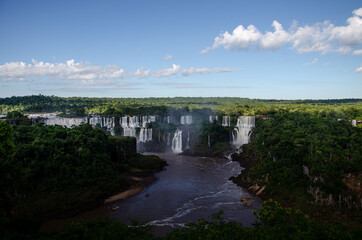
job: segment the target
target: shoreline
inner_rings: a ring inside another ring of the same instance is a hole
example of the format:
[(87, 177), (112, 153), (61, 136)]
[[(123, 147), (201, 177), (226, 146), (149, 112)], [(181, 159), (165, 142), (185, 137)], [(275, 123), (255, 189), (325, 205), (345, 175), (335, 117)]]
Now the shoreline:
[(146, 188), (153, 184), (157, 179), (152, 175), (144, 177), (140, 177), (130, 176), (127, 177), (127, 181), (130, 185), (130, 187), (126, 190), (113, 195), (104, 200), (104, 205), (107, 204), (120, 200), (126, 199), (134, 196), (138, 194), (143, 192)]
[(41, 224), (40, 228), (41, 232), (50, 233), (54, 231), (62, 231), (67, 224), (73, 221), (81, 221), (94, 220), (99, 219), (106, 218), (106, 212), (110, 211), (111, 204), (117, 201), (127, 199), (137, 195), (143, 192), (147, 188), (153, 184), (157, 180), (154, 176), (154, 172), (152, 174), (144, 177), (128, 176), (126, 178), (127, 182), (130, 184), (129, 188), (125, 190), (111, 196), (105, 199), (102, 205), (84, 212), (77, 214), (74, 216), (66, 218), (60, 218), (50, 219)]

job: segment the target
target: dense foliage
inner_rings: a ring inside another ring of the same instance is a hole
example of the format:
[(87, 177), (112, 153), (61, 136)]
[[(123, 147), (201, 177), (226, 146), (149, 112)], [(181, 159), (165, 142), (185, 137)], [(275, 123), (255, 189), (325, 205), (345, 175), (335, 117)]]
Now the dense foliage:
[(168, 114), (172, 115), (183, 114), (190, 112), (197, 114), (198, 109), (208, 108), (216, 114), (237, 116), (242, 115), (267, 115), (280, 112), (298, 111), (316, 113), (323, 115), (330, 115), (338, 118), (362, 120), (362, 99), (320, 100), (271, 100), (240, 98), (216, 97), (203, 98), (193, 97), (157, 98), (85, 98), (77, 97), (65, 98), (53, 96), (34, 95), (21, 97), (0, 98), (0, 113), (6, 114), (8, 112), (17, 110), (23, 112), (58, 112), (68, 116), (81, 116), (94, 113), (115, 116), (119, 116), (127, 114), (132, 115), (144, 115), (155, 114), (164, 115)]
[[(306, 211), (312, 204), (330, 207), (334, 207), (334, 212), (338, 212), (338, 208), (353, 209), (361, 210), (361, 191), (358, 187), (358, 183), (361, 179), (362, 169), (362, 129), (353, 126), (348, 122), (331, 117), (323, 117), (317, 114), (294, 112), (275, 114), (268, 119), (258, 121), (254, 133), (254, 138), (251, 143), (243, 146), (243, 151), (239, 156), (235, 153), (234, 158), (239, 160), (242, 166), (248, 168), (241, 175), (244, 182), (249, 182), (245, 185), (253, 185), (266, 186), (264, 193), (289, 203)], [(361, 217), (357, 212), (353, 212), (355, 219), (350, 215), (348, 220), (360, 221)], [(324, 208), (314, 209), (308, 210), (319, 214)], [(347, 214), (347, 210), (342, 214)]]
[(134, 138), (128, 137), (108, 137), (102, 129), (94, 129), (87, 124), (69, 129), (60, 126), (24, 125), (14, 126), (14, 129), (4, 122), (0, 122), (1, 130), (1, 188), (1, 203), (0, 208), (3, 214), (18, 216), (39, 216), (57, 214), (65, 214), (69, 210), (73, 211), (82, 206), (97, 205), (105, 197), (117, 191), (121, 191), (128, 186), (123, 176), (137, 168), (139, 173), (143, 171), (147, 172), (156, 169), (162, 169), (163, 163), (159, 158), (150, 156), (142, 156), (136, 152), (136, 142)]

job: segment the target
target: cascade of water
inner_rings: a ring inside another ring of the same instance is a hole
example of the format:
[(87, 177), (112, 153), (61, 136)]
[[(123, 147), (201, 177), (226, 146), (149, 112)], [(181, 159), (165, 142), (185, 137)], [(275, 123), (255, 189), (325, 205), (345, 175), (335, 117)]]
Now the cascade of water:
[(156, 122), (156, 117), (154, 116), (142, 116), (142, 127), (146, 127), (148, 125), (146, 125), (147, 123)]
[(123, 116), (125, 117), (121, 117), (120, 120), (120, 124), (122, 128), (127, 128), (128, 126), (128, 116)]
[(132, 128), (127, 127), (123, 128), (123, 136), (129, 136), (137, 138), (136, 137), (136, 128)]
[(190, 147), (190, 131), (188, 131), (188, 133), (186, 145), (185, 149), (189, 149)]
[(82, 124), (83, 123), (87, 123), (87, 118), (63, 118), (57, 117), (55, 118), (48, 118), (44, 120), (45, 125), (59, 125), (64, 127), (68, 127), (69, 128), (73, 126), (78, 126)]
[(183, 125), (188, 124), (192, 124), (192, 117), (191, 115), (187, 115), (185, 116), (181, 116), (181, 121), (179, 122)]
[(176, 153), (181, 153), (182, 151), (182, 130), (176, 130), (176, 133), (175, 131), (174, 136), (172, 140), (172, 151)]
[(239, 116), (238, 118), (236, 127), (232, 133), (232, 143), (238, 148), (245, 144), (249, 143), (250, 139), (250, 134), (251, 130), (255, 127), (255, 116)]
[(209, 122), (212, 123), (216, 120), (217, 122), (217, 116), (211, 115), (209, 117)]
[(229, 127), (230, 125), (230, 116), (223, 116), (222, 121), (222, 126)]
[(102, 118), (98, 116), (91, 116), (93, 117), (89, 118), (89, 124), (93, 126), (97, 126), (95, 125), (99, 124), (101, 128), (102, 126), (103, 128), (102, 123)]
[(129, 119), (129, 123), (128, 126), (131, 128), (135, 128), (140, 127), (139, 117), (137, 116), (132, 116), (132, 117), (130, 115)]
[(141, 128), (140, 132), (139, 141), (140, 142), (144, 142), (153, 140), (152, 139), (152, 129), (150, 128)]

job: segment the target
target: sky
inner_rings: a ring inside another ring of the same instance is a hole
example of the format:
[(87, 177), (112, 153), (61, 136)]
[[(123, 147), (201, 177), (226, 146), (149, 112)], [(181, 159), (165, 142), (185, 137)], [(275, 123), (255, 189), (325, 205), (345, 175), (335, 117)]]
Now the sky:
[(194, 1), (153, 0), (85, 1), (64, 0), (60, 1), (42, 0), (0, 0), (0, 97), (20, 96), (37, 94), (62, 96), (105, 97), (236, 97), (271, 99), (323, 99), (362, 98), (362, 1), (349, 0), (292, 1), (288, 0), (222, 1), (204, 0)]

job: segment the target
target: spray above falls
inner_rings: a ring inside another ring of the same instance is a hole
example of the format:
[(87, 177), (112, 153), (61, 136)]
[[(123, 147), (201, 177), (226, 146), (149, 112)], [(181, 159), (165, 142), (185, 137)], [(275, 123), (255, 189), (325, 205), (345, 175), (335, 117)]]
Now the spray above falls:
[[(204, 116), (188, 114), (189, 115), (159, 115), (133, 116), (127, 115), (119, 117), (110, 117), (98, 115), (93, 115), (82, 118), (72, 118), (56, 117), (52, 116), (48, 118), (43, 118), (42, 121), (47, 125), (59, 125), (67, 127), (77, 126), (81, 124), (88, 124), (105, 129), (110, 135), (126, 136), (135, 137), (137, 141), (140, 151), (171, 151), (176, 153), (180, 153), (187, 149), (192, 149), (197, 142), (202, 130), (202, 126), (218, 126), (223, 128), (225, 132), (229, 131), (229, 143), (236, 148), (240, 148), (243, 144), (247, 144), (250, 140), (251, 132), (255, 125), (255, 116), (243, 116), (235, 117), (231, 116), (203, 115)], [(212, 148), (214, 142), (221, 141), (215, 133), (207, 132), (204, 141), (208, 148)], [(227, 141), (227, 136), (223, 138), (223, 142)]]

